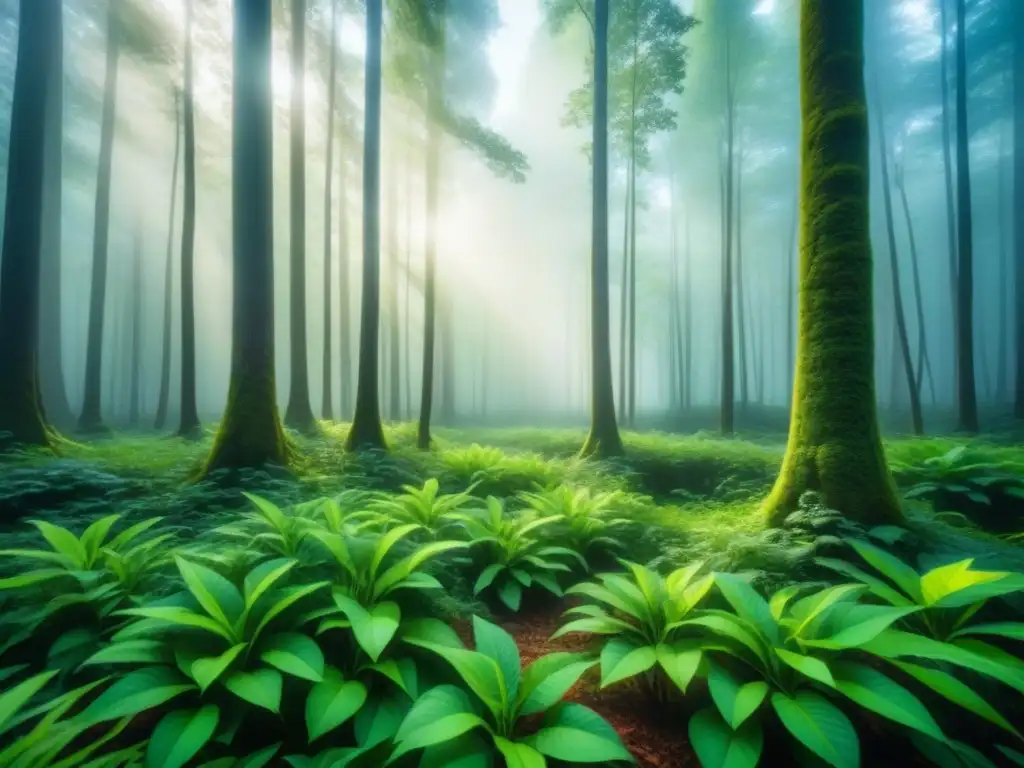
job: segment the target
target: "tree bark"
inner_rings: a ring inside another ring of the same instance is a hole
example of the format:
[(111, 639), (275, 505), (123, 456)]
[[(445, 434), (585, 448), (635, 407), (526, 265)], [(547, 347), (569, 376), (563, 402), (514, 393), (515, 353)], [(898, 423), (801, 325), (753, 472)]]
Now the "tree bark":
[(14, 80), (7, 172), (6, 215), (0, 264), (0, 360), (4, 360), (4, 371), (0, 378), (0, 434), (0, 449), (22, 446), (37, 446), (53, 450), (52, 435), (46, 422), (40, 394), (39, 367), (40, 282), (42, 258), (42, 233), (47, 140), (48, 92), (54, 85), (55, 56), (38, 54), (61, 45), (62, 9), (59, 0), (21, 0), (18, 30), (18, 48)]
[(234, 92), (232, 128), (233, 302), (233, 335), (231, 372), (227, 406), (203, 472), (253, 467), (270, 463), (286, 465), (290, 454), (277, 409), (274, 367), (273, 173), (272, 152), (273, 115), (271, 93), (271, 0), (251, 0), (234, 4)]
[(335, 169), (333, 159), (335, 124), (335, 100), (337, 73), (337, 54), (338, 0), (331, 0), (331, 45), (329, 59), (327, 133), (326, 142), (324, 208), (324, 262), (323, 285), (323, 335), (321, 393), (321, 418), (328, 421), (333, 420), (332, 329), (332, 307), (331, 300), (332, 278), (332, 239), (333, 223), (331, 213), (333, 209), (333, 194), (332, 186)]
[[(942, 128), (943, 166), (945, 192), (949, 267), (950, 310), (953, 321), (953, 354), (954, 372), (959, 371), (959, 349), (958, 292), (957, 265), (958, 260), (957, 247), (957, 214), (954, 194), (949, 107), (949, 82), (947, 0), (938, 0), (940, 12), (940, 63), (941, 75), (940, 79), (942, 108), (941, 121)], [(959, 402), (959, 388), (954, 386), (954, 402)]]
[(388, 238), (387, 309), (389, 337), (389, 372), (388, 381), (389, 393), (388, 418), (393, 422), (401, 421), (401, 349), (398, 278), (399, 266), (398, 205), (398, 176), (399, 170), (396, 161), (391, 161), (388, 183)]
[(779, 525), (795, 510), (804, 491), (816, 491), (825, 506), (866, 524), (903, 520), (896, 490), (884, 457), (877, 420), (874, 384), (874, 336), (872, 310), (872, 262), (869, 229), (869, 165), (867, 113), (863, 73), (863, 0), (801, 0), (800, 40), (802, 136), (799, 338), (793, 408), (787, 449), (779, 476), (762, 509), (770, 525)]
[(591, 428), (581, 450), (581, 455), (604, 457), (619, 455), (624, 451), (616, 423), (610, 348), (608, 252), (608, 40), (609, 0), (594, 0), (594, 102), (592, 131), (593, 161), (592, 258), (591, 275), (591, 315), (592, 377)]
[(129, 408), (129, 426), (137, 427), (140, 420), (141, 398), (141, 347), (143, 328), (142, 289), (142, 254), (143, 248), (141, 222), (137, 227), (133, 251), (133, 261), (130, 304), (131, 310), (130, 381)]
[(355, 409), (352, 425), (346, 440), (346, 449), (386, 448), (381, 419), (379, 395), (380, 275), (380, 165), (382, 65), (381, 59), (383, 0), (367, 0), (363, 174), (363, 272), (358, 376)]
[(350, 418), (353, 411), (352, 344), (352, 335), (351, 331), (352, 319), (350, 287), (351, 280), (348, 219), (348, 193), (346, 159), (343, 152), (339, 151), (339, 168), (338, 187), (339, 209), (338, 213), (339, 245), (339, 296), (338, 301), (339, 323), (339, 375), (340, 407), (339, 418), (343, 420)]
[(626, 422), (628, 400), (627, 377), (628, 366), (627, 349), (628, 317), (629, 251), (630, 214), (633, 189), (631, 184), (632, 174), (632, 157), (627, 159), (627, 171), (625, 197), (623, 212), (623, 250), (620, 291), (619, 336), (618, 380), (619, 386), (619, 405), (618, 416), (621, 421)]
[(1014, 3), (1013, 8), (1013, 89), (1014, 110), (1013, 133), (1013, 209), (1015, 213), (1013, 238), (1014, 282), (1014, 344), (1016, 360), (1014, 378), (1014, 416), (1018, 419), (1024, 419), (1024, 222), (1021, 215), (1024, 210), (1024, 4)]
[(722, 279), (722, 316), (720, 404), (720, 427), (723, 434), (730, 435), (734, 432), (735, 394), (735, 365), (732, 239), (734, 167), (734, 87), (732, 69), (731, 36), (726, 36), (725, 54), (726, 102), (726, 154), (724, 188), (723, 258)]
[(747, 341), (747, 324), (749, 317), (746, 294), (744, 287), (742, 236), (743, 219), (742, 210), (743, 149), (741, 145), (736, 159), (735, 182), (736, 191), (735, 212), (733, 224), (735, 231), (735, 295), (737, 339), (740, 387), (739, 400), (741, 411), (748, 407), (750, 398), (749, 381), (751, 362)]
[(168, 225), (167, 244), (165, 258), (161, 358), (160, 386), (154, 428), (161, 431), (165, 426), (168, 413), (171, 371), (173, 276), (173, 249), (176, 215), (178, 176), (181, 146), (181, 112), (179, 106), (180, 92), (175, 88), (175, 143)]
[(95, 197), (93, 250), (83, 404), (78, 423), (79, 431), (87, 433), (105, 432), (107, 428), (103, 425), (101, 407), (103, 331), (107, 288), (108, 250), (113, 151), (116, 125), (117, 91), (120, 48), (118, 14), (120, 0), (109, 0), (107, 19), (107, 35), (102, 115), (100, 133), (100, 146)]

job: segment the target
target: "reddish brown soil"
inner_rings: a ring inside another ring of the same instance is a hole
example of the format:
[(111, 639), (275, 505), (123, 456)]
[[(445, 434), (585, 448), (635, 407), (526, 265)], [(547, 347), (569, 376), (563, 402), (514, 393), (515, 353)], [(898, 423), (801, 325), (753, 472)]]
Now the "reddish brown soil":
[[(636, 757), (638, 768), (697, 768), (699, 764), (688, 740), (685, 718), (679, 717), (673, 723), (662, 713), (655, 711), (640, 691), (624, 685), (599, 691), (596, 668), (567, 693), (566, 700), (580, 703), (596, 711), (613, 725), (626, 747)], [(572, 634), (551, 641), (550, 637), (563, 622), (562, 615), (565, 605), (557, 605), (552, 608), (513, 617), (498, 622), (517, 642), (524, 667), (540, 656), (556, 651), (580, 652), (587, 650), (588, 638), (582, 635)], [(458, 622), (455, 628), (466, 644), (472, 648), (472, 632), (468, 622)]]

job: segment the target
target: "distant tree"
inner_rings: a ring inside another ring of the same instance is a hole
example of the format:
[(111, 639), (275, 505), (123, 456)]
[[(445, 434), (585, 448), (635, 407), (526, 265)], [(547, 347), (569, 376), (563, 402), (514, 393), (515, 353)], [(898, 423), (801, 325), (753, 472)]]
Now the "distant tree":
[(129, 362), (130, 367), (129, 400), (129, 411), (128, 422), (130, 426), (137, 427), (140, 421), (141, 401), (141, 366), (143, 323), (143, 295), (142, 271), (143, 251), (142, 227), (140, 222), (136, 228), (133, 249), (130, 305), (131, 309), (130, 345)]
[(176, 88), (174, 92), (175, 136), (167, 240), (165, 259), (160, 381), (157, 410), (154, 425), (155, 429), (162, 430), (166, 424), (169, 401), (171, 366), (172, 330), (173, 258), (173, 248), (176, 225), (176, 213), (178, 178), (180, 160), (182, 125), (180, 102), (181, 92)]
[(1013, 243), (1015, 272), (1014, 305), (1014, 343), (1016, 354), (1016, 363), (1014, 393), (1014, 415), (1019, 419), (1024, 419), (1024, 214), (1024, 126), (1024, 4), (1013, 3), (1013, 148), (1013, 209), (1015, 213), (1014, 222)]
[(869, 166), (867, 108), (863, 72), (864, 9), (862, 0), (801, 0), (800, 42), (802, 138), (799, 334), (793, 408), (787, 448), (778, 480), (762, 508), (770, 525), (780, 525), (797, 507), (801, 495), (810, 489), (819, 493), (824, 506), (866, 523), (899, 521), (903, 518), (896, 490), (885, 461), (876, 414), (874, 379), (874, 338), (872, 308), (872, 261), (869, 230)]
[[(956, 205), (954, 197), (953, 166), (951, 156), (952, 141), (951, 139), (949, 99), (949, 72), (948, 55), (949, 47), (948, 0), (937, 0), (939, 7), (940, 55), (939, 59), (941, 106), (941, 135), (947, 233), (950, 302), (954, 329), (960, 328), (957, 318), (958, 308), (958, 297), (957, 265), (958, 261)], [(953, 349), (954, 370), (959, 371), (959, 332), (954, 330)], [(954, 386), (955, 399), (959, 399), (959, 388)]]
[(8, 156), (5, 222), (0, 269), (0, 360), (4, 361), (4, 371), (0, 378), (0, 433), (9, 433), (0, 438), (0, 448), (10, 445), (28, 445), (52, 448), (52, 434), (46, 422), (40, 396), (38, 342), (41, 260), (41, 236), (43, 223), (48, 93), (54, 85), (53, 69), (57, 57), (38, 54), (62, 45), (62, 4), (57, 0), (21, 0), (19, 10), (18, 49), (15, 71)]
[(268, 463), (287, 464), (289, 451), (277, 409), (274, 364), (272, 131), (273, 127), (273, 102), (271, 96), (271, 0), (252, 0), (234, 3), (234, 94), (232, 125), (233, 316), (232, 362), (227, 405), (203, 471), (257, 467)]
[(333, 209), (332, 184), (335, 172), (333, 159), (336, 109), (337, 63), (338, 0), (331, 0), (330, 43), (328, 86), (326, 157), (324, 165), (325, 173), (324, 210), (323, 334), (321, 419), (333, 420), (332, 357), (332, 304), (331, 300), (332, 282), (332, 239), (333, 223), (331, 213)]

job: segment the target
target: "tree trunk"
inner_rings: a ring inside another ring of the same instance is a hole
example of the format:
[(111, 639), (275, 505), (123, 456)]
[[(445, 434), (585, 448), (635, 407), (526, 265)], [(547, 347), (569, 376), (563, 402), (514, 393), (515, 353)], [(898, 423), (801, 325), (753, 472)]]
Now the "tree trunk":
[(735, 183), (736, 190), (735, 215), (732, 223), (735, 230), (735, 287), (736, 321), (740, 387), (739, 400), (741, 411), (745, 410), (749, 404), (749, 380), (751, 357), (748, 353), (747, 334), (748, 307), (746, 293), (744, 288), (742, 238), (743, 217), (742, 210), (743, 149), (741, 145), (736, 160)]
[(332, 329), (332, 305), (331, 300), (332, 278), (332, 239), (333, 223), (331, 213), (333, 209), (332, 185), (334, 174), (333, 158), (335, 125), (335, 99), (337, 75), (337, 58), (338, 0), (331, 0), (331, 45), (329, 59), (327, 133), (326, 143), (324, 209), (324, 262), (323, 285), (323, 329), (321, 418), (328, 421), (333, 420)]
[(796, 300), (798, 289), (796, 273), (799, 259), (799, 254), (797, 248), (797, 238), (799, 226), (799, 184), (798, 193), (794, 200), (791, 236), (787, 253), (786, 309), (787, 315), (787, 390), (792, 398), (795, 375), (796, 315)]
[[(951, 137), (949, 107), (949, 82), (947, 0), (938, 0), (940, 12), (940, 63), (941, 75), (940, 79), (942, 110), (941, 114), (944, 182), (945, 190), (949, 269), (950, 306), (953, 323), (953, 355), (954, 371), (959, 371), (959, 323), (957, 319), (958, 312), (957, 247), (957, 214), (953, 186), (953, 170), (951, 156)], [(954, 402), (959, 402), (959, 388), (954, 386)]]
[(339, 296), (338, 301), (339, 323), (339, 361), (340, 419), (344, 420), (351, 417), (353, 408), (352, 375), (352, 348), (350, 285), (351, 275), (349, 253), (348, 204), (346, 159), (343, 152), (339, 152), (339, 180), (338, 190), (339, 206), (338, 217), (339, 239)]
[(233, 244), (233, 335), (231, 372), (227, 405), (203, 473), (224, 469), (258, 467), (267, 463), (287, 464), (289, 450), (278, 414), (274, 370), (273, 169), (272, 161), (273, 103), (271, 97), (271, 0), (251, 0), (234, 4), (234, 90), (232, 130)]
[(42, 402), (47, 421), (58, 428), (72, 429), (76, 421), (68, 399), (64, 367), (62, 265), (62, 222), (64, 111), (64, 61), (62, 20), (58, 14), (58, 30), (55, 44), (48, 49), (53, 57), (50, 74), (51, 82), (46, 92), (46, 110), (43, 193), (43, 228), (41, 244), (41, 270), (39, 336), (39, 373)]
[(407, 372), (404, 380), (405, 390), (405, 402), (404, 419), (409, 421), (413, 419), (411, 350), (410, 343), (411, 336), (410, 299), (412, 239), (412, 222), (413, 198), (412, 191), (413, 179), (412, 150), (406, 159), (405, 237), (404, 248), (405, 263), (403, 287), (403, 331), (402, 335), (403, 347), (403, 368)]
[(398, 279), (399, 266), (398, 205), (398, 167), (396, 161), (391, 162), (388, 183), (388, 263), (387, 286), (388, 293), (389, 365), (389, 398), (388, 415), (389, 419), (396, 422), (401, 420), (401, 351)]
[(637, 359), (636, 354), (637, 344), (636, 321), (636, 227), (637, 195), (635, 149), (635, 145), (632, 151), (634, 155), (630, 163), (630, 184), (632, 188), (630, 210), (630, 251), (629, 255), (628, 304), (629, 309), (628, 324), (629, 333), (628, 352), (628, 403), (626, 423), (631, 430), (635, 426), (637, 378)]
[(671, 371), (670, 406), (673, 412), (678, 412), (682, 407), (685, 383), (683, 376), (683, 345), (682, 312), (679, 293), (680, 287), (678, 216), (675, 173), (670, 176), (671, 275), (671, 294), (670, 333)]
[(380, 412), (378, 370), (380, 318), (380, 165), (382, 65), (381, 56), (383, 0), (367, 0), (363, 174), (363, 270), (358, 377), (355, 408), (351, 429), (346, 440), (346, 449), (386, 448)]
[(863, 41), (864, 13), (862, 0), (801, 0), (800, 51), (802, 87), (801, 245), (797, 369), (788, 445), (780, 474), (763, 508), (769, 524), (778, 525), (797, 508), (800, 496), (809, 489), (818, 492), (824, 506), (865, 523), (902, 521), (896, 489), (885, 462), (877, 420), (874, 387), (874, 339), (872, 309), (872, 263), (869, 229), (869, 162), (867, 114), (863, 74)]
[(685, 286), (683, 312), (684, 310), (683, 339), (683, 368), (681, 378), (683, 382), (683, 407), (688, 410), (694, 402), (693, 394), (692, 361), (692, 278), (691, 255), (690, 217), (687, 212), (685, 232), (683, 281)]
[(735, 104), (731, 57), (731, 36), (727, 36), (725, 49), (726, 91), (726, 157), (724, 183), (724, 213), (723, 236), (721, 364), (720, 427), (723, 434), (730, 435), (734, 432), (735, 374), (732, 239), (734, 164), (734, 108)]
[(997, 190), (999, 254), (999, 271), (998, 334), (996, 398), (1000, 406), (1008, 402), (1009, 332), (1009, 293), (1012, 281), (1008, 238), (1006, 181), (1008, 166), (1006, 153), (1005, 130), (1000, 130), (1000, 143)]
[(139, 223), (135, 235), (130, 303), (131, 309), (131, 342), (129, 359), (130, 364), (129, 425), (134, 428), (138, 426), (140, 419), (141, 397), (141, 345), (143, 329), (142, 288), (142, 254), (143, 248), (141, 223)]
[(102, 346), (107, 283), (112, 166), (116, 121), (117, 92), (120, 46), (118, 22), (118, 11), (120, 0), (109, 0), (107, 19), (107, 34), (104, 87), (97, 180), (95, 195), (93, 251), (83, 405), (77, 428), (87, 434), (107, 431), (102, 422), (101, 399), (102, 373)]
[(290, 378), (289, 397), (285, 415), (285, 424), (310, 433), (316, 426), (310, 403), (306, 314), (306, 191), (305, 68), (305, 30), (306, 0), (292, 0), (291, 72), (292, 76), (290, 115), (290, 283)]
[(914, 435), (922, 435), (924, 431), (920, 400), (920, 391), (916, 383), (903, 303), (891, 195), (891, 189), (889, 173), (889, 156), (883, 116), (884, 112), (876, 71), (873, 83), (874, 98), (881, 166), (881, 180), (883, 195), (893, 296), (893, 304), (899, 349), (908, 389), (913, 431)]
[(62, 44), (62, 6), (57, 0), (21, 0), (18, 30), (18, 50), (14, 80), (7, 173), (6, 215), (0, 264), (0, 360), (4, 360), (4, 372), (0, 379), (0, 432), (11, 433), (0, 439), (0, 449), (23, 445), (53, 448), (40, 397), (39, 368), (39, 339), (41, 254), (47, 139), (47, 107), (53, 103), (46, 95), (54, 85), (55, 55), (38, 55)]
[(973, 304), (973, 240), (969, 146), (969, 136), (967, 126), (967, 80), (965, 26), (965, 0), (956, 0), (957, 15), (956, 54), (957, 91), (956, 96), (956, 135), (958, 210), (957, 310), (956, 314), (958, 343), (957, 374), (958, 409), (958, 430), (975, 435), (979, 430), (977, 407), (973, 349), (974, 339)]
[(628, 360), (627, 356), (628, 308), (630, 211), (633, 190), (631, 182), (632, 176), (632, 158), (627, 159), (627, 170), (625, 200), (623, 212), (623, 251), (620, 288), (619, 343), (618, 375), (619, 385), (619, 405), (618, 416), (621, 421), (626, 422), (628, 399), (627, 380)]
[(592, 379), (591, 428), (581, 450), (582, 455), (604, 457), (620, 455), (623, 449), (616, 422), (610, 351), (608, 248), (608, 40), (609, 0), (595, 0), (594, 11), (595, 45), (594, 61), (593, 156), (592, 264), (591, 271), (591, 313)]
[(201, 427), (197, 408), (196, 385), (195, 280), (194, 256), (196, 209), (196, 164), (193, 51), (192, 32), (194, 0), (186, 0), (186, 10), (183, 117), (184, 121), (184, 174), (181, 273), (181, 383), (180, 392), (181, 402), (178, 435), (187, 438), (198, 438), (201, 434)]
[(161, 360), (160, 388), (154, 428), (160, 430), (164, 429), (167, 420), (170, 388), (172, 333), (173, 249), (176, 215), (178, 175), (181, 146), (181, 112), (179, 106), (180, 92), (175, 88), (175, 143), (168, 225), (167, 244), (165, 257)]
[(1014, 389), (1014, 417), (1024, 420), (1024, 221), (1020, 215), (1024, 210), (1024, 5), (1016, 2), (1013, 6), (1014, 25), (1013, 46), (1013, 97), (1014, 101), (1013, 144), (1014, 167), (1013, 172), (1013, 209), (1015, 213), (1013, 238), (1014, 282), (1014, 345), (1016, 359)]

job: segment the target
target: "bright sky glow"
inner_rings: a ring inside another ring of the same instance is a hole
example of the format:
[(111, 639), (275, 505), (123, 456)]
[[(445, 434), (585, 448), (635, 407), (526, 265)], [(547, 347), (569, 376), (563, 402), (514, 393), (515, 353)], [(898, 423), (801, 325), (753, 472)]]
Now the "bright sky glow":
[(495, 101), (494, 118), (499, 119), (514, 109), (521, 75), (524, 70), (532, 38), (541, 21), (541, 12), (538, 0), (498, 0), (502, 26), (493, 37), (489, 49), (489, 54), (498, 85), (498, 91)]

